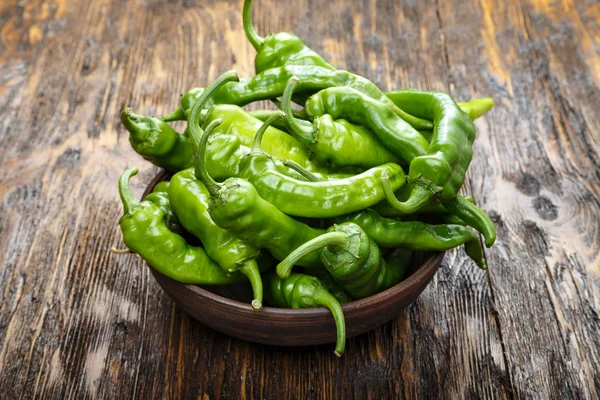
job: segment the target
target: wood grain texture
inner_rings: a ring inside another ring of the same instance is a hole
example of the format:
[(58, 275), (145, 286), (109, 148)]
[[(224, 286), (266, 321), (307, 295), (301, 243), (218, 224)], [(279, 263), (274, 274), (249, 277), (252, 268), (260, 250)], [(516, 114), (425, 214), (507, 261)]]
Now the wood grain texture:
[(107, 250), (122, 243), (116, 222), (121, 212), (116, 190), (117, 177), (128, 166), (140, 166), (141, 174), (132, 182), (137, 195), (157, 171), (130, 150), (126, 135), (118, 121), (118, 112), (125, 104), (144, 114), (169, 112), (188, 87), (205, 85), (221, 73), (234, 67), (243, 76), (251, 75), (254, 51), (244, 38), (240, 17), (241, 2), (186, 0), (26, 0), (6, 0), (0, 4), (0, 398), (390, 398), (600, 398), (600, 113), (600, 7), (594, 0), (549, 2), (541, 0), (415, 1), (299, 0), (285, 7), (272, 0), (255, 0), (255, 23), (260, 33), (292, 30), (334, 64), (368, 77), (386, 90), (401, 87), (444, 89), (461, 101), (476, 96), (493, 96), (497, 105), (489, 115), (477, 122), (478, 136), (465, 190), (497, 221), (498, 241), (486, 254), (489, 272), (481, 272), (459, 251), (451, 251), (431, 284), (405, 314), (373, 331), (349, 341), (344, 359), (336, 359), (329, 346), (295, 349), (256, 345), (226, 337), (188, 318), (161, 290), (142, 261), (134, 255), (115, 256)]

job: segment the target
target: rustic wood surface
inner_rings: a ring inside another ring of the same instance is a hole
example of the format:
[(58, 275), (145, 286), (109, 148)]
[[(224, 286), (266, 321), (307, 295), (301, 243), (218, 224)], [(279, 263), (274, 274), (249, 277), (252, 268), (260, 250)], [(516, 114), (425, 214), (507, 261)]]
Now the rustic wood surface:
[(124, 105), (145, 114), (169, 112), (187, 88), (205, 85), (221, 73), (234, 67), (243, 76), (251, 75), (254, 51), (245, 39), (241, 25), (241, 1), (187, 0), (2, 0), (0, 10), (0, 398), (278, 398), (590, 398), (600, 398), (600, 4), (593, 0), (366, 1), (350, 0), (277, 2), (273, 0), (255, 0), (255, 23), (259, 32), (292, 30), (334, 64), (369, 77), (387, 91), (400, 86), (446, 90), (462, 101), (475, 96), (494, 96), (497, 106), (477, 124), (478, 136), (465, 190), (494, 218), (499, 232), (496, 246), (485, 252), (490, 270), (481, 272), (459, 251), (450, 252), (432, 284), (402, 316), (348, 343), (346, 356), (337, 360), (330, 345), (295, 349), (257, 345), (226, 337), (190, 319), (161, 291), (143, 262), (134, 255), (116, 256), (107, 250), (122, 243), (116, 221), (122, 212), (116, 191), (117, 176), (128, 166), (140, 166), (141, 174), (133, 182), (137, 194), (157, 171), (132, 151), (117, 116)]

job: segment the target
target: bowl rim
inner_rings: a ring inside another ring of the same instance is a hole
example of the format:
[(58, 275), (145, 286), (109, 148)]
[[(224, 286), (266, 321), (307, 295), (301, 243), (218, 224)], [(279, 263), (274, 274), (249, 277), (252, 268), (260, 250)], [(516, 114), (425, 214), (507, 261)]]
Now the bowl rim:
[[(390, 288), (371, 296), (356, 300), (351, 301), (341, 305), (345, 315), (353, 311), (384, 302), (389, 299), (394, 298), (401, 292), (409, 292), (418, 288), (419, 283), (435, 273), (441, 264), (441, 260), (445, 255), (445, 251), (432, 253), (410, 276)], [(264, 305), (261, 311), (257, 312), (249, 304), (221, 296), (205, 289), (201, 286), (193, 284), (187, 284), (175, 281), (155, 270), (149, 265), (145, 263), (152, 273), (160, 275), (164, 278), (184, 287), (198, 297), (203, 297), (215, 303), (236, 309), (241, 312), (245, 312), (260, 313), (264, 315), (279, 316), (289, 316), (324, 317), (330, 315), (330, 311), (323, 307), (297, 309), (287, 308), (272, 307)], [(150, 182), (147, 186), (142, 196), (142, 201), (149, 194), (158, 183), (171, 176), (172, 173), (162, 169)]]

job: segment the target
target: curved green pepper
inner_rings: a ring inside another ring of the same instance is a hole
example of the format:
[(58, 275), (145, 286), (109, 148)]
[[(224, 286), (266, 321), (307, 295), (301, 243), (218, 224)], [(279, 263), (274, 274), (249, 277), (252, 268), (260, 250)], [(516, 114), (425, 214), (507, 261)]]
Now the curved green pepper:
[(283, 278), (287, 277), (298, 259), (319, 250), (323, 264), (336, 282), (353, 298), (358, 299), (370, 296), (385, 290), (398, 283), (403, 277), (410, 262), (409, 252), (406, 253), (407, 257), (404, 267), (388, 265), (384, 259), (378, 246), (359, 226), (350, 222), (334, 225), (324, 234), (303, 244), (277, 265), (277, 274)]
[(470, 117), (460, 109), (449, 95), (441, 92), (425, 92), (413, 90), (402, 90), (394, 93), (394, 101), (416, 115), (427, 117), (433, 120), (435, 128), (427, 153), (414, 158), (411, 162), (407, 179), (411, 184), (412, 188), (410, 196), (406, 201), (401, 202), (396, 199), (388, 186), (386, 193), (391, 205), (403, 213), (410, 214), (438, 197), (444, 206), (451, 212), (481, 232), (484, 236), (486, 246), (489, 247), (494, 243), (496, 236), (494, 225), (486, 214), (480, 209), (457, 195), (464, 181), (472, 156), (472, 144), (475, 139), (475, 128)]
[(385, 104), (349, 87), (335, 87), (322, 90), (309, 98), (306, 103), (305, 108), (307, 115), (312, 119), (329, 114), (333, 119), (344, 118), (351, 122), (365, 127), (371, 132), (390, 150), (408, 165), (414, 158), (426, 154), (429, 146), (427, 140), (417, 131), (398, 116)]
[(203, 248), (189, 245), (184, 238), (170, 231), (164, 221), (164, 214), (158, 206), (148, 201), (137, 202), (133, 196), (129, 187), (129, 179), (138, 172), (138, 168), (132, 168), (125, 171), (121, 176), (119, 182), (119, 191), (124, 210), (124, 214), (119, 221), (125, 245), (132, 251), (138, 254), (153, 268), (162, 274), (170, 278), (183, 283), (210, 285), (224, 285), (242, 281), (246, 278), (241, 275), (229, 276), (206, 254)]
[(271, 157), (260, 149), (263, 133), (274, 118), (269, 118), (263, 125), (260, 130), (256, 133), (252, 149), (249, 155), (244, 158), (240, 166), (241, 177), (249, 181), (256, 189), (261, 197), (274, 205), (286, 214), (295, 216), (316, 218), (331, 217), (346, 214), (372, 206), (385, 198), (380, 179), (385, 175), (394, 177), (388, 182), (397, 189), (405, 183), (404, 173), (401, 167), (396, 164), (390, 163), (375, 167), (352, 177), (324, 182), (312, 182), (297, 180), (281, 173), (276, 167)]
[(259, 249), (235, 237), (228, 231), (221, 228), (213, 222), (208, 211), (208, 206), (210, 195), (203, 183), (195, 178), (194, 169), (190, 168), (179, 172), (172, 177), (169, 196), (173, 208), (179, 217), (185, 229), (201, 241), (207, 254), (229, 275), (239, 272), (247, 277), (253, 287), (254, 299), (251, 306), (258, 312), (262, 307), (263, 286), (257, 262), (260, 253)]
[(318, 278), (330, 293), (342, 304), (352, 301), (351, 297), (350, 297), (325, 269), (318, 269), (305, 269), (305, 274)]
[(357, 213), (344, 216), (336, 219), (337, 223), (350, 222), (359, 225), (378, 246), (386, 248), (402, 248), (415, 251), (441, 251), (450, 249), (464, 244), (467, 255), (474, 260), (480, 268), (487, 269), (479, 237), (470, 229), (461, 225), (446, 224), (432, 225), (417, 221), (400, 221), (382, 217), (372, 210), (364, 210)]
[(390, 151), (366, 129), (360, 126), (354, 125), (343, 119), (335, 120), (328, 114), (316, 118), (311, 122), (295, 119), (291, 107), (291, 100), (293, 91), (300, 83), (296, 77), (291, 77), (284, 92), (282, 103), (283, 110), (286, 114), (286, 120), (290, 134), (306, 145), (315, 161), (323, 165), (338, 167), (354, 166), (369, 168), (392, 162), (399, 163), (399, 158)]
[[(233, 135), (239, 137), (242, 145), (250, 147), (256, 133), (263, 124), (261, 120), (256, 118), (246, 111), (238, 106), (224, 104), (211, 107), (203, 118), (205, 127), (212, 121), (216, 119), (222, 119), (221, 125), (217, 128), (216, 132)], [(286, 159), (292, 160), (311, 171), (324, 171), (324, 169), (317, 166), (309, 160), (309, 155), (302, 144), (297, 140), (286, 133), (272, 126), (267, 129), (265, 135), (264, 150), (274, 158), (283, 160)]]
[(129, 108), (124, 108), (121, 112), (120, 117), (122, 123), (129, 133), (129, 141), (133, 149), (145, 159), (158, 166), (170, 171), (175, 172), (190, 166), (193, 155), (193, 151), (186, 136), (180, 134), (159, 118), (143, 116), (136, 114)]
[[(431, 129), (434, 125), (429, 121), (413, 117), (402, 110), (386, 97), (384, 93), (374, 84), (364, 77), (342, 70), (332, 70), (316, 66), (292, 65), (286, 65), (266, 70), (251, 78), (240, 79), (239, 82), (230, 82), (210, 95), (210, 100), (206, 103), (205, 108), (215, 104), (231, 104), (242, 106), (256, 101), (273, 99), (282, 96), (288, 80), (293, 76), (297, 76), (301, 83), (295, 92), (312, 94), (316, 91), (333, 87), (350, 87), (364, 94), (385, 104), (401, 118), (417, 129)], [(192, 88), (181, 98), (181, 106), (167, 116), (161, 117), (165, 121), (182, 120), (186, 119), (186, 111), (192, 108), (204, 93), (204, 88)]]
[[(220, 227), (229, 231), (238, 238), (247, 242), (258, 248), (267, 249), (276, 259), (283, 259), (292, 251), (303, 243), (321, 234), (323, 230), (315, 229), (284, 214), (273, 205), (260, 197), (255, 188), (247, 180), (236, 178), (230, 178), (221, 184), (216, 182), (209, 174), (205, 166), (206, 143), (209, 136), (206, 132), (202, 133), (197, 125), (192, 122), (190, 126), (190, 136), (197, 145), (198, 153), (196, 159), (195, 176), (203, 182), (210, 194), (209, 207), (209, 214), (213, 221)], [(304, 258), (299, 264), (306, 267), (320, 267), (319, 255), (315, 253)]]
[(311, 276), (298, 273), (291, 274), (288, 278), (284, 279), (280, 278), (276, 273), (270, 273), (265, 278), (265, 299), (274, 306), (292, 308), (313, 308), (321, 306), (328, 308), (332, 315), (337, 328), (337, 338), (335, 352), (336, 356), (340, 356), (344, 353), (346, 337), (344, 316), (341, 305), (335, 297), (329, 293), (324, 285), (318, 278)]

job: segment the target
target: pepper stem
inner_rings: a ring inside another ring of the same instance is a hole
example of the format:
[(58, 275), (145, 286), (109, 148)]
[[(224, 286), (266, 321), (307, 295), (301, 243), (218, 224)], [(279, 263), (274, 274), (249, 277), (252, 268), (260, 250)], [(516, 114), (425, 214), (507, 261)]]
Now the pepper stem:
[(225, 84), (229, 82), (239, 82), (239, 78), (235, 69), (222, 74), (208, 87), (202, 92), (202, 94), (198, 100), (194, 105), (188, 117), (188, 126), (191, 136), (199, 138), (202, 134), (200, 124), (201, 116), (201, 112), (207, 100), (212, 96), (215, 91), (219, 89)]
[(131, 212), (139, 203), (134, 197), (132, 193), (130, 188), (129, 183), (130, 178), (138, 173), (138, 168), (131, 168), (124, 171), (120, 178), (118, 185), (120, 197), (123, 204), (124, 214), (130, 214)]
[(329, 246), (341, 248), (348, 246), (349, 239), (347, 234), (340, 232), (328, 232), (306, 242), (297, 248), (292, 252), (282, 261), (278, 264), (276, 269), (278, 276), (284, 279), (288, 278), (294, 265), (302, 258), (308, 254)]
[(185, 112), (182, 107), (178, 108), (172, 112), (160, 118), (162, 120), (165, 122), (179, 121), (186, 120), (186, 117)]
[(196, 160), (195, 161), (195, 176), (204, 183), (211, 196), (218, 197), (221, 184), (217, 183), (210, 175), (206, 167), (206, 151), (208, 138), (215, 128), (222, 123), (222, 119), (216, 119), (211, 121), (204, 132), (202, 133), (197, 130), (190, 130), (191, 143), (193, 143)]
[(496, 239), (496, 231), (493, 223), (487, 214), (478, 207), (461, 196), (456, 196), (452, 202), (443, 203), (446, 208), (452, 213), (464, 221), (470, 226), (474, 228), (484, 236), (486, 247), (491, 247)]
[(324, 288), (319, 288), (314, 292), (313, 299), (317, 305), (328, 308), (331, 313), (336, 325), (337, 332), (336, 339), (335, 355), (339, 357), (344, 353), (346, 340), (346, 334), (345, 321), (342, 306), (336, 298)]
[(275, 120), (285, 118), (285, 114), (283, 112), (279, 112), (266, 119), (256, 133), (254, 137), (251, 149), (251, 153), (260, 153), (264, 151), (261, 148), (261, 144), (263, 136), (265, 132)]
[(252, 307), (254, 311), (258, 311), (262, 310), (263, 285), (259, 269), (257, 263), (255, 259), (252, 259), (245, 262), (243, 266), (238, 270), (248, 278), (252, 287), (253, 291), (253, 296), (254, 298), (251, 303)]
[[(299, 110), (295, 110), (291, 110), (293, 116), (297, 118), (304, 119), (308, 119), (308, 116), (305, 109)], [(271, 99), (271, 101), (278, 109), (283, 110), (283, 102), (277, 99)]]
[(287, 82), (283, 95), (281, 106), (283, 111), (286, 115), (286, 122), (290, 131), (290, 134), (300, 140), (306, 143), (313, 143), (315, 139), (314, 136), (314, 130), (311, 123), (306, 121), (298, 120), (294, 117), (294, 113), (291, 107), (291, 101), (293, 93), (300, 83), (300, 79), (293, 75)]
[(310, 172), (294, 161), (289, 159), (285, 159), (283, 162), (284, 165), (293, 170), (297, 172), (310, 182), (317, 182), (321, 181), (317, 176)]
[(258, 51), (264, 42), (264, 38), (258, 35), (252, 23), (252, 0), (245, 0), (243, 8), (243, 25), (246, 36), (254, 48)]
[(402, 214), (409, 214), (414, 213), (430, 201), (435, 194), (430, 190), (418, 184), (418, 182), (414, 185), (409, 198), (404, 202), (399, 201), (394, 193), (394, 192), (389, 181), (389, 177), (386, 171), (382, 172), (381, 183), (388, 203)]

